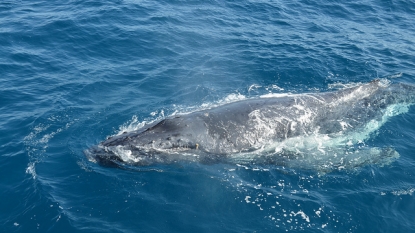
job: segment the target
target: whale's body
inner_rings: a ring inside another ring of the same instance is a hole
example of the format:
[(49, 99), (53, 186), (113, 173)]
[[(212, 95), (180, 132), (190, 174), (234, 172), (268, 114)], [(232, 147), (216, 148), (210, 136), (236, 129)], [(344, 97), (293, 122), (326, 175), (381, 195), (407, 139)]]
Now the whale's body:
[[(391, 84), (387, 81), (375, 80), (371, 82), (332, 92), (300, 94), (266, 98), (248, 99), (227, 104), (213, 108), (181, 115), (172, 116), (145, 126), (140, 129), (115, 136), (108, 139), (87, 151), (88, 156), (93, 160), (105, 164), (127, 163), (137, 165), (145, 165), (161, 162), (174, 162), (180, 160), (189, 160), (206, 162), (221, 161), (232, 159), (239, 162), (249, 160), (259, 162), (276, 162), (280, 158), (297, 157), (308, 153), (313, 154), (341, 153), (338, 150), (347, 151), (346, 147), (354, 147), (368, 138), (370, 133), (378, 129), (388, 118), (408, 111), (408, 107), (414, 103), (415, 90), (413, 86), (401, 83)], [(391, 149), (377, 151), (377, 153), (396, 154)]]

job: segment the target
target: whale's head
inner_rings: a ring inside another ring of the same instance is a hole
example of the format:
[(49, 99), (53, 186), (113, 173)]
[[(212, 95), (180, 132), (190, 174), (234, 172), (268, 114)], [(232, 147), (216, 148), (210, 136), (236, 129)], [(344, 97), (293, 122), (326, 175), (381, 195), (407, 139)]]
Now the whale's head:
[(146, 165), (154, 163), (165, 163), (172, 162), (176, 159), (174, 154), (179, 154), (187, 153), (193, 157), (199, 153), (202, 147), (200, 143), (204, 140), (197, 135), (203, 135), (204, 128), (179, 116), (172, 118), (168, 118), (146, 126), (144, 128), (130, 132), (124, 132), (119, 135), (110, 137), (96, 146), (94, 146), (85, 152), (89, 159), (104, 165), (116, 165), (120, 163), (126, 163), (136, 165)]

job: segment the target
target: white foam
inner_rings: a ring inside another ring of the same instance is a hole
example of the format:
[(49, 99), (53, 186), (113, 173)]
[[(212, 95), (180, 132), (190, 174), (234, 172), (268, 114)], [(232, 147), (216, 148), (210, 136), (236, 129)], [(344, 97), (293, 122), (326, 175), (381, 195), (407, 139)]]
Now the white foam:
[(263, 86), (261, 86), (257, 84), (253, 84), (248, 88), (248, 92), (252, 91), (252, 90), (261, 88)]
[(292, 211), (291, 210), (291, 214), (293, 214), (295, 216), (300, 215), (306, 222), (310, 222), (310, 218), (302, 211), (301, 210), (295, 213)]
[(218, 104), (221, 105), (225, 104), (239, 101), (247, 99), (245, 98), (247, 97), (239, 93), (235, 93), (237, 94), (231, 94), (227, 96), (222, 100), (219, 101)]
[(249, 196), (246, 196), (245, 199), (246, 203), (250, 203), (252, 201), (248, 200), (252, 197)]
[(37, 179), (36, 178), (35, 163), (31, 162), (33, 163), (29, 163), (27, 168), (26, 169), (26, 173), (31, 175), (33, 179)]
[(391, 192), (392, 194), (397, 196), (406, 195), (410, 195), (412, 196), (415, 191), (415, 188), (409, 188), (411, 189), (403, 190), (393, 191)]
[[(137, 130), (143, 127), (146, 124), (151, 122), (143, 121), (139, 121), (137, 116), (135, 115), (134, 115), (131, 120), (125, 123), (119, 127), (119, 131), (115, 134), (118, 135), (120, 135), (124, 133), (124, 132), (128, 132)], [(154, 112), (153, 112), (152, 114), (158, 114)], [(154, 121), (158, 119), (159, 118), (155, 118)]]

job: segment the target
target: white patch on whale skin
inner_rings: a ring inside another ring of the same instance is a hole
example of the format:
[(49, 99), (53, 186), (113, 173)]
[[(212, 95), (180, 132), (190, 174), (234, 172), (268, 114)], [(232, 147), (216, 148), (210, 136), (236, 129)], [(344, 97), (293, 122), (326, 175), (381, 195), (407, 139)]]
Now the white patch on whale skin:
[(105, 150), (110, 151), (120, 158), (123, 161), (127, 163), (138, 163), (142, 161), (144, 159), (141, 157), (133, 155), (132, 151), (129, 149), (125, 149), (125, 146), (117, 145), (119, 146), (114, 146), (106, 147)]
[(352, 127), (350, 124), (344, 121), (339, 121), (339, 123), (343, 131), (350, 127)]
[(263, 113), (259, 110), (255, 110), (248, 114), (249, 119), (249, 123), (253, 129), (253, 130), (247, 132), (246, 138), (249, 142), (252, 145), (256, 145), (259, 143), (263, 143), (272, 138), (275, 134), (275, 127), (276, 129), (275, 121), (278, 121), (278, 119), (274, 119), (274, 121), (272, 121), (268, 118), (263, 116)]

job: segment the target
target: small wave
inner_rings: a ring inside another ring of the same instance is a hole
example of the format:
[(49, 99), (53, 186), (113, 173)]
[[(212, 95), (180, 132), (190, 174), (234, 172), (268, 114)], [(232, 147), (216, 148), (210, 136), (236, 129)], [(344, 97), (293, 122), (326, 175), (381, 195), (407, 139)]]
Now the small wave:
[(57, 135), (68, 129), (77, 119), (69, 119), (69, 115), (59, 116), (52, 115), (43, 123), (38, 123), (28, 135), (24, 137), (23, 141), (27, 152), (29, 157), (29, 161), (28, 165), (26, 169), (26, 173), (31, 175), (35, 180), (37, 176), (36, 171), (36, 164), (40, 162), (46, 154), (46, 152), (49, 146), (49, 142)]

